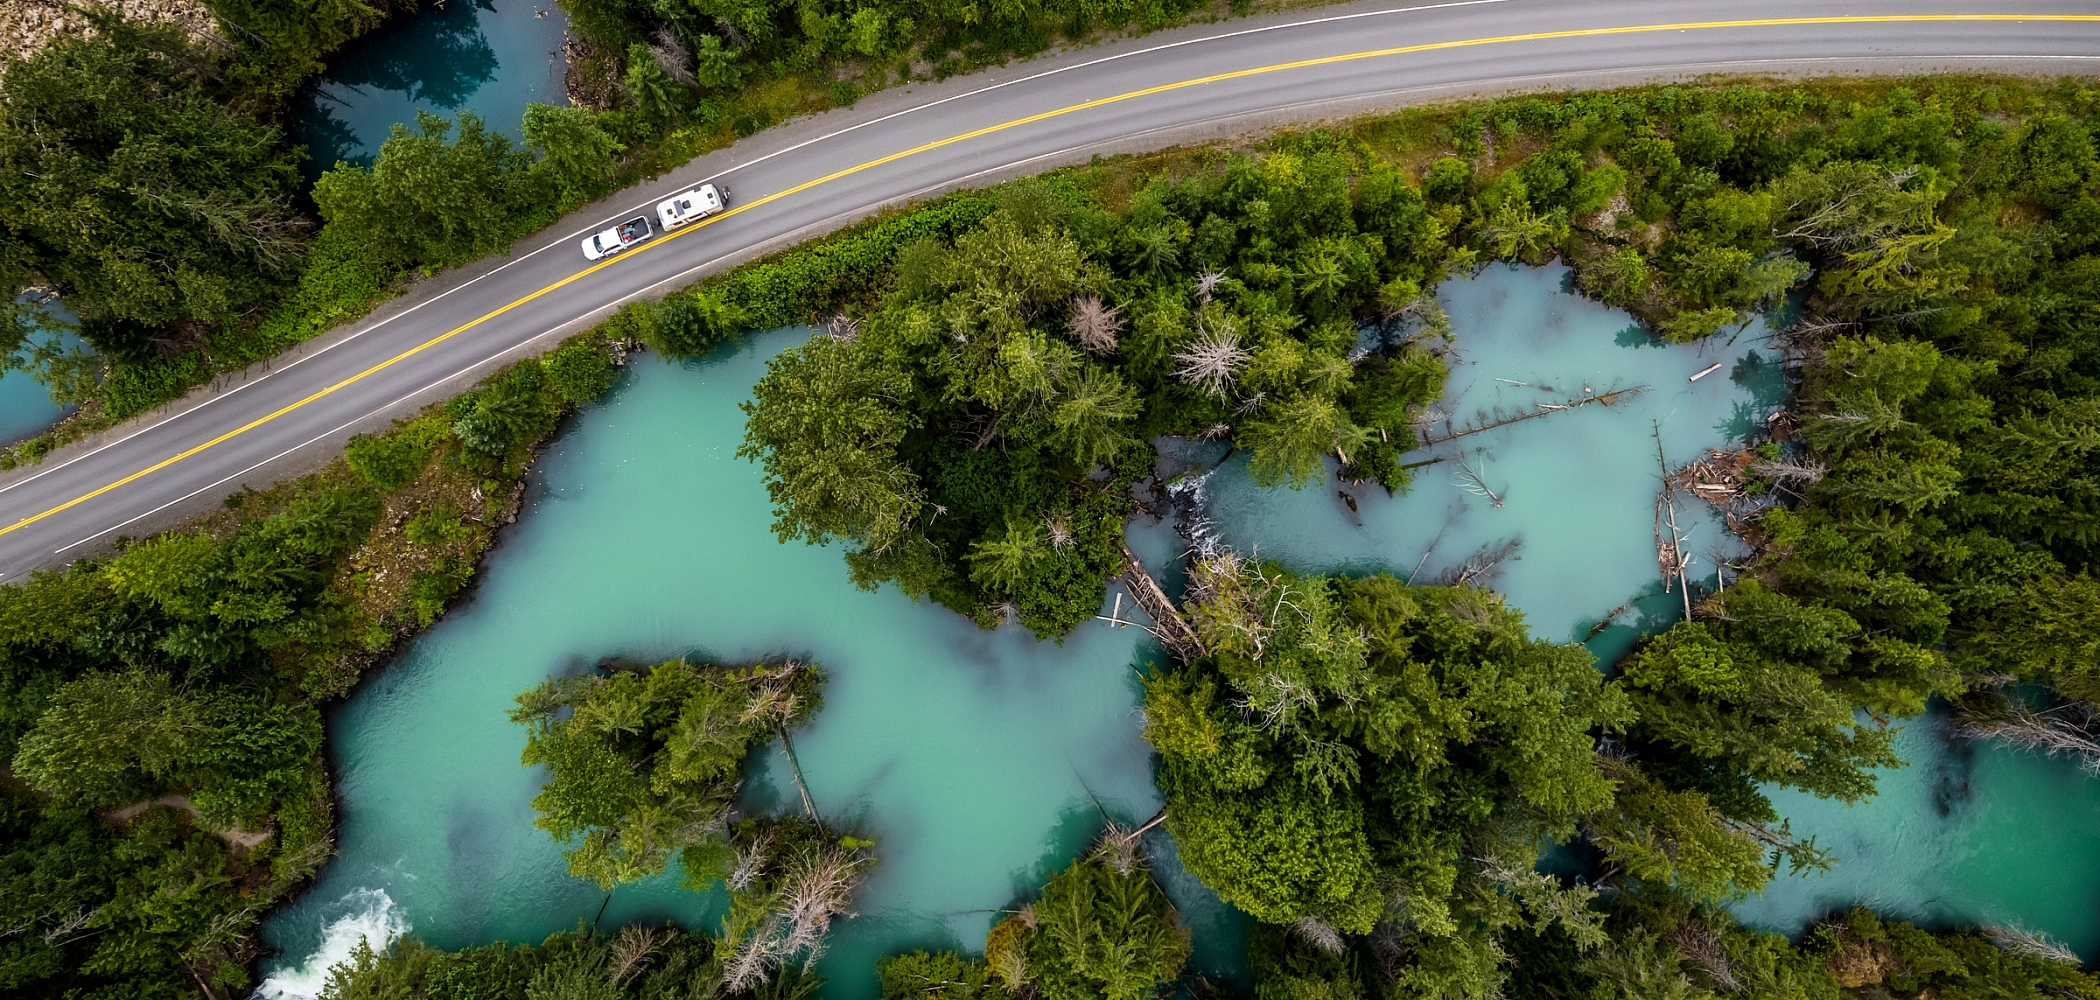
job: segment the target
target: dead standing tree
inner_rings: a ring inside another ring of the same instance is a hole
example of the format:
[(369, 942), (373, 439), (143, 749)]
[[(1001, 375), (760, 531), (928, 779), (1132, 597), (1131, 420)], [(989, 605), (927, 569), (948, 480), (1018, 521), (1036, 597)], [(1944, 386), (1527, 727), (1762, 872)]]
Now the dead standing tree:
[[(1655, 529), (1658, 561), (1666, 592), (1670, 591), (1673, 576), (1682, 599), (1685, 620), (1691, 620), (1692, 611), (1683, 545), (1686, 540), (1677, 523), (1674, 498), (1677, 489), (1668, 467), (1660, 436), (1659, 420), (1653, 426), (1662, 485), (1656, 503)], [(1668, 539), (1664, 538), (1664, 526), (1668, 527)]]

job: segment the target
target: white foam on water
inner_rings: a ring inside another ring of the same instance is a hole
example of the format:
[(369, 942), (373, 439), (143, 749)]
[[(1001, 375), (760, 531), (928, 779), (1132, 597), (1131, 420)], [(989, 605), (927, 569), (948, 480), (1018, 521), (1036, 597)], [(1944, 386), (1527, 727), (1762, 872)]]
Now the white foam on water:
[(369, 942), (374, 951), (382, 951), (409, 930), (409, 922), (397, 910), (389, 895), (381, 889), (359, 889), (343, 897), (339, 904), (344, 912), (325, 926), (320, 946), (304, 960), (268, 975), (254, 995), (255, 1000), (314, 1000), (327, 980), (331, 969), (350, 960), (360, 942)]

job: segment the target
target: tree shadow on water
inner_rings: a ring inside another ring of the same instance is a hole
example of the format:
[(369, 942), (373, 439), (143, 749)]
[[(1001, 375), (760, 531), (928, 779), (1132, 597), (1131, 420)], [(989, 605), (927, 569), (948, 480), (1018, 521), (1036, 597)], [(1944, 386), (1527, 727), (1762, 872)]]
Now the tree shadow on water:
[(401, 92), (411, 100), (451, 110), (461, 107), (470, 96), (495, 77), (499, 59), (478, 25), (481, 10), (494, 11), (493, 5), (483, 0), (478, 3), (455, 3), (430, 7), (412, 16), (393, 20), (345, 51), (328, 73), (328, 81), (345, 88), (369, 88)]
[[(1033, 866), (1011, 873), (1013, 899), (1017, 901), (1034, 898), (1053, 875), (1062, 870), (1085, 851), (1102, 828), (1104, 820), (1100, 809), (1091, 801), (1074, 801), (1059, 811), (1057, 820), (1043, 835), (1043, 852)], [(1118, 822), (1133, 826), (1128, 816), (1115, 816)]]
[(317, 89), (311, 102), (300, 115), (299, 130), (307, 149), (306, 172), (310, 180), (318, 178), (320, 173), (333, 168), (339, 162), (350, 162), (362, 166), (369, 165), (373, 151), (367, 149), (350, 124), (332, 113), (332, 108), (341, 106), (342, 102), (324, 90)]
[(408, 102), (429, 104), (449, 111), (459, 109), (475, 92), (494, 79), (500, 62), (478, 23), (479, 11), (495, 9), (484, 1), (477, 3), (452, 3), (393, 20), (338, 54), (326, 76), (315, 82), (298, 113), (298, 135), (309, 150), (304, 172), (311, 181), (340, 162), (370, 167), (392, 121), (374, 119), (368, 108), (377, 106), (380, 114), (399, 106), (395, 100), (375, 101), (375, 92), (395, 92)]

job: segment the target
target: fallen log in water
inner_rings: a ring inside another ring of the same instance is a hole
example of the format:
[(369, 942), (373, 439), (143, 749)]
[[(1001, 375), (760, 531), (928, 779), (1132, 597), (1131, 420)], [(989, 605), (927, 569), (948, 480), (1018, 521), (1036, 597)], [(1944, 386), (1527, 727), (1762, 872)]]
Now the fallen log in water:
[(1498, 407), (1490, 414), (1483, 411), (1480, 422), (1466, 428), (1448, 431), (1443, 435), (1423, 434), (1418, 447), (1427, 447), (1475, 434), (1591, 404), (1610, 406), (1639, 394), (1647, 389), (1646, 384), (1597, 394), (1571, 398), (1559, 403), (1537, 402), (1535, 410), (1506, 413)]
[(1192, 627), (1180, 614), (1163, 590), (1145, 569), (1142, 563), (1126, 545), (1123, 549), (1127, 562), (1124, 578), (1134, 600), (1145, 613), (1154, 620), (1155, 626), (1151, 631), (1184, 663), (1207, 655), (1207, 651)]

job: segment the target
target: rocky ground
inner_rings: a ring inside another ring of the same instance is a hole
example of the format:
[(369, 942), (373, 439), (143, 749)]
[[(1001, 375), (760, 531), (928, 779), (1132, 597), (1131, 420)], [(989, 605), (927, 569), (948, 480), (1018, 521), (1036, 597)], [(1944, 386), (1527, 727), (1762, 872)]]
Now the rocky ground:
[[(0, 71), (10, 61), (34, 52), (60, 33), (83, 23), (82, 17), (71, 9), (75, 5), (62, 0), (4, 0), (0, 5)], [(126, 18), (176, 23), (199, 39), (215, 37), (215, 24), (209, 10), (197, 0), (77, 0), (80, 5), (104, 7), (120, 11)]]

